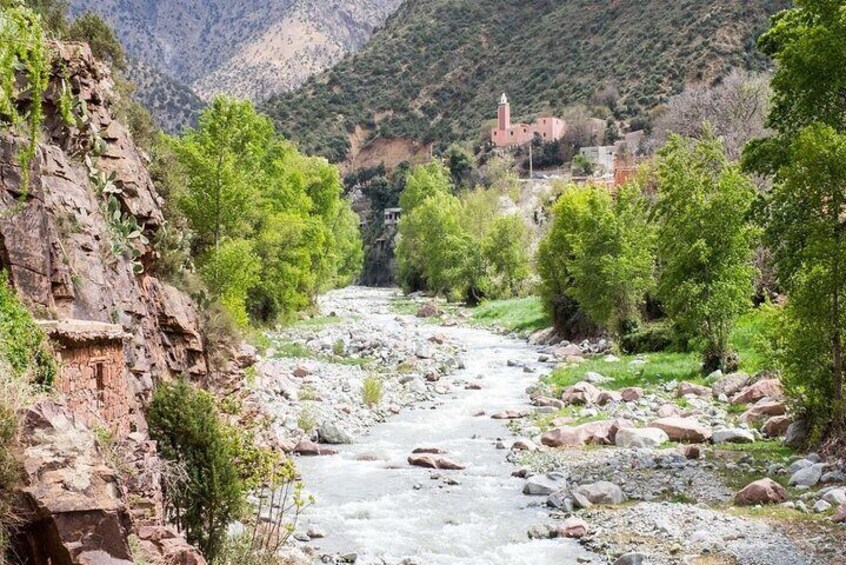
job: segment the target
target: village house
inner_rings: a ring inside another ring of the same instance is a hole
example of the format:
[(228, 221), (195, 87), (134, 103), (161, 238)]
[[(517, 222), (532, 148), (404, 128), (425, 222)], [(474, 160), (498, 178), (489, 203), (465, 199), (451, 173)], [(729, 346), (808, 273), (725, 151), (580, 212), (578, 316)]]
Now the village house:
[(401, 217), (402, 208), (386, 208), (384, 211), (384, 225), (387, 227), (392, 227), (397, 225)]
[(518, 123), (512, 125), (510, 104), (505, 93), (503, 93), (498, 107), (498, 121), (497, 126), (491, 130), (491, 140), (494, 146), (502, 148), (516, 147), (528, 144), (537, 137), (546, 142), (556, 141), (562, 138), (566, 131), (566, 122), (559, 118), (548, 116), (542, 116), (538, 118), (531, 124)]
[(121, 326), (98, 322), (78, 320), (62, 320), (58, 321), (40, 321), (39, 325), (43, 328), (54, 345), (59, 361), (59, 372), (54, 387), (67, 398), (69, 408), (75, 413), (80, 415), (85, 423), (93, 428), (105, 428), (121, 439), (132, 431), (134, 397), (129, 389), (124, 356), (123, 342), (128, 336)]

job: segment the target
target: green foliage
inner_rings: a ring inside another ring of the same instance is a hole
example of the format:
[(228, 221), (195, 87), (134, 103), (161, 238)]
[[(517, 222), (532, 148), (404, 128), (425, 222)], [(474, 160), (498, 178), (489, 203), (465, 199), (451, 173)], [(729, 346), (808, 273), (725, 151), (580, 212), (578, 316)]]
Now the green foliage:
[(575, 335), (595, 325), (607, 328), (619, 336), (638, 323), (640, 307), (653, 284), (654, 259), (653, 255), (654, 229), (648, 220), (646, 202), (639, 187), (632, 185), (621, 188), (615, 199), (603, 187), (572, 187), (563, 194), (553, 210), (553, 226), (539, 247), (538, 265), (544, 302), (558, 329), (568, 335)]
[(33, 322), (31, 314), (21, 302), (13, 289), (7, 282), (7, 275), (5, 271), (0, 271), (0, 359), (8, 362), (16, 378), (24, 378), (41, 386), (50, 387), (57, 373), (56, 363), (44, 332)]
[(97, 13), (86, 11), (74, 20), (69, 26), (65, 35), (65, 39), (72, 41), (88, 42), (94, 56), (98, 59), (106, 62), (115, 68), (121, 70), (125, 68), (126, 64), (123, 48), (110, 26)]
[(628, 116), (644, 113), (694, 82), (711, 82), (736, 67), (762, 69), (769, 63), (755, 48), (754, 39), (766, 24), (766, 17), (787, 5), (787, 0), (726, 1), (715, 11), (713, 2), (701, 0), (677, 3), (655, 1), (593, 4), (574, 2), (492, 0), (488, 2), (460, 2), (453, 0), (419, 0), (404, 4), (363, 49), (346, 57), (331, 69), (307, 81), (297, 92), (274, 96), (263, 106), (284, 134), (297, 141), (306, 152), (324, 155), (334, 162), (343, 161), (349, 148), (349, 134), (358, 125), (372, 129), (374, 137), (404, 136), (421, 141), (434, 141), (444, 150), (455, 140), (475, 140), (481, 123), (495, 116), (497, 96), (504, 91), (510, 95), (520, 119), (547, 112), (560, 115), (569, 104), (590, 101), (599, 85), (616, 86), (615, 109)]
[[(10, 125), (17, 134), (27, 139), (26, 146), (16, 154), (21, 170), (21, 185), (24, 192), (29, 191), (30, 167), (35, 156), (43, 116), (42, 101), (49, 77), (51, 59), (40, 17), (32, 11), (16, 3), (4, 0), (0, 7), (0, 124)], [(28, 100), (28, 104), (19, 104), (24, 99)]]
[(341, 197), (342, 187), (337, 169), (324, 160), (305, 157), (292, 145), (279, 137), (268, 120), (257, 113), (251, 103), (220, 97), (201, 116), (198, 128), (170, 141), (169, 145), (186, 181), (184, 188), (173, 182), (168, 195), (192, 232), (192, 252), (213, 299), (222, 301), (233, 317), (242, 325), (249, 319), (259, 324), (288, 319), (311, 303), (318, 292), (352, 281), (361, 267), (363, 253), (355, 214)]
[(509, 331), (521, 331), (532, 332), (544, 329), (551, 325), (551, 321), (539, 297), (531, 296), (530, 297), (502, 300), (485, 301), (473, 310), (473, 318), (484, 325), (491, 325), (495, 324)]
[(576, 176), (589, 176), (593, 174), (595, 169), (594, 163), (585, 155), (580, 153), (573, 157), (572, 162), (572, 173)]
[(487, 265), (491, 280), (489, 295), (494, 298), (517, 296), (525, 291), (525, 284), (530, 275), (530, 257), (529, 252), (531, 241), (531, 236), (525, 222), (520, 216), (514, 215), (497, 217), (493, 222), (487, 234), (481, 241), (482, 258)]
[(364, 379), (362, 386), (362, 401), (366, 406), (371, 407), (378, 405), (381, 401), (382, 397), (382, 380), (375, 376), (369, 376)]
[(184, 484), (177, 485), (166, 493), (171, 518), (187, 536), (188, 541), (197, 545), (212, 562), (223, 546), (228, 525), (239, 517), (244, 503), (245, 485), (241, 478), (236, 461), (238, 450), (219, 420), (214, 399), (209, 393), (197, 389), (181, 379), (177, 383), (160, 385), (148, 409), (147, 416), (151, 437), (158, 442), (159, 452), (164, 458), (182, 467), (186, 476)]
[(721, 142), (706, 133), (701, 140), (695, 141), (673, 136), (659, 154), (657, 168), (658, 188), (657, 211), (659, 220), (658, 255), (661, 268), (658, 286), (658, 294), (668, 315), (679, 328), (691, 335), (704, 339), (705, 370), (721, 369), (730, 371), (733, 365), (728, 340), (737, 317), (749, 309), (753, 292), (754, 269), (751, 265), (751, 257), (758, 233), (749, 218), (751, 207), (756, 195), (754, 184), (740, 172), (738, 167), (727, 162)]

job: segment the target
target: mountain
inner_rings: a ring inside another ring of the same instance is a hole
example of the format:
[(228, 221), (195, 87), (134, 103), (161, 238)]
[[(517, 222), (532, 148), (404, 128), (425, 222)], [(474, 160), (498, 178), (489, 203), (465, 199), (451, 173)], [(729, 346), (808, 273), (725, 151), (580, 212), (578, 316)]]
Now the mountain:
[(573, 103), (589, 103), (600, 90), (619, 93), (618, 114), (629, 117), (640, 115), (691, 83), (714, 81), (735, 67), (762, 69), (769, 63), (755, 48), (756, 37), (766, 28), (769, 16), (790, 4), (787, 0), (644, 0), (636, 2), (621, 0), (406, 0), (361, 51), (347, 56), (336, 66), (307, 81), (296, 93), (272, 97), (264, 107), (284, 133), (298, 141), (304, 150), (325, 155), (335, 162), (359, 160), (355, 154), (376, 144), (380, 151), (413, 153), (432, 141), (443, 145), (454, 139), (478, 139), (484, 122), (494, 117), (499, 94), (508, 92), (516, 117), (527, 117), (542, 111), (557, 113)]
[(157, 125), (163, 130), (169, 133), (174, 134), (181, 132), (185, 127), (195, 126), (201, 110), (205, 107), (205, 103), (188, 87), (176, 80), (166, 75), (154, 67), (138, 61), (130, 61), (127, 70), (127, 77), (135, 86), (134, 97), (150, 110)]
[(201, 97), (207, 100), (219, 92), (258, 99), (296, 87), (311, 75), (332, 65), (348, 52), (360, 48), (374, 31), (399, 4), (399, 0), (192, 0), (70, 0), (71, 11), (74, 16), (87, 10), (99, 13), (112, 25), (131, 57), (156, 68), (189, 87)]

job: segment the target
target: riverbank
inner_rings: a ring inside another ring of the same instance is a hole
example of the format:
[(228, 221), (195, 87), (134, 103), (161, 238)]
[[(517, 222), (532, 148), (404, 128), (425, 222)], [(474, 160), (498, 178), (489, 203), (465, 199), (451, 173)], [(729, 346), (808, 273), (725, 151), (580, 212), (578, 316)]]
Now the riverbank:
[[(321, 299), (322, 316), (270, 337), (255, 386), (275, 416), (274, 429), (294, 449), (303, 439), (312, 440), (325, 457), (299, 457), (298, 466), (317, 503), (306, 511), (297, 532), (308, 561), (372, 563), (617, 563), (634, 563), (641, 558), (657, 563), (837, 563), (846, 531), (832, 522), (837, 504), (823, 510), (818, 501), (837, 501), (842, 485), (841, 462), (828, 462), (811, 487), (790, 486), (783, 504), (742, 507), (733, 503), (738, 490), (764, 475), (787, 485), (801, 457), (773, 440), (765, 440), (755, 426), (739, 421), (743, 413), (759, 404), (731, 404), (707, 387), (691, 383), (645, 382), (635, 394), (588, 370), (580, 391), (558, 386), (548, 377), (563, 366), (574, 372), (591, 353), (574, 344), (537, 346), (475, 326), (465, 311), (449, 310), (445, 316), (420, 318), (413, 315), (426, 301), (408, 302), (387, 289), (344, 289)], [(639, 438), (663, 416), (698, 423), (712, 435), (694, 444)], [(424, 469), (408, 463), (413, 451), (423, 448), (463, 469)], [(369, 407), (362, 397), (365, 379), (376, 377), (382, 385), (382, 399)], [(713, 437), (731, 437), (752, 439), (751, 444), (712, 443)], [(619, 428), (636, 428), (624, 442), (616, 437)], [(586, 438), (589, 445), (572, 445), (569, 437)], [(735, 394), (753, 384), (750, 377)], [(608, 364), (616, 358), (601, 354)]]

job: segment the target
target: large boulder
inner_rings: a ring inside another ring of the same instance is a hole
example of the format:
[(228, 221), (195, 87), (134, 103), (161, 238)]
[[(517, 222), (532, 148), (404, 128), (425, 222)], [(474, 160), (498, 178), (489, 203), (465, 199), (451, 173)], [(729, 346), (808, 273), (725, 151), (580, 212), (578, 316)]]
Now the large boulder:
[(846, 522), (846, 504), (841, 504), (832, 516), (832, 520), (837, 523), (842, 523)]
[(712, 440), (713, 444), (730, 443), (753, 443), (755, 439), (754, 435), (748, 430), (740, 428), (722, 428), (712, 432)]
[(783, 393), (779, 379), (762, 379), (744, 388), (731, 398), (731, 404), (749, 404), (757, 402), (763, 398), (769, 398), (773, 400), (779, 400), (783, 398)]
[(564, 475), (557, 473), (551, 473), (547, 474), (540, 474), (529, 477), (524, 485), (523, 494), (530, 495), (549, 495), (559, 491), (566, 486), (566, 481)]
[(711, 429), (692, 418), (670, 417), (657, 419), (650, 426), (659, 428), (666, 432), (669, 437), (672, 441), (701, 443), (710, 440), (712, 433)]
[(669, 441), (669, 437), (665, 431), (659, 428), (621, 428), (616, 432), (615, 442), (616, 446), (624, 448), (653, 448)]
[(745, 506), (778, 503), (783, 502), (787, 497), (787, 492), (785, 488), (771, 479), (766, 478), (752, 482), (737, 493), (734, 500), (737, 505)]
[(785, 415), (780, 415), (768, 418), (762, 427), (761, 430), (764, 435), (770, 438), (774, 438), (784, 436), (788, 429), (792, 421), (792, 417)]
[(578, 405), (590, 405), (595, 403), (598, 399), (601, 392), (599, 389), (589, 382), (581, 381), (565, 389), (561, 396), (561, 400), (567, 404)]
[(643, 389), (639, 387), (628, 387), (622, 389), (619, 391), (622, 401), (627, 402), (636, 402), (643, 397)]
[(574, 516), (573, 515), (555, 528), (555, 533), (557, 537), (572, 538), (578, 539), (587, 535), (589, 528), (588, 524), (583, 520)]
[(318, 429), (318, 436), (321, 443), (337, 445), (353, 443), (354, 439), (350, 434), (335, 423), (327, 420), (322, 423)]
[(316, 443), (309, 440), (303, 439), (297, 443), (293, 450), (294, 453), (303, 456), (323, 456), (336, 454), (337, 452), (333, 449), (321, 446)]
[(810, 487), (816, 485), (820, 480), (825, 465), (819, 463), (810, 465), (795, 472), (789, 480), (789, 486), (797, 486)]
[(581, 508), (589, 508), (594, 505), (613, 505), (620, 504), (626, 500), (626, 498), (620, 487), (607, 481), (601, 481), (594, 483), (579, 486), (571, 490), (571, 495), (576, 505)]
[(738, 392), (744, 387), (748, 385), (750, 378), (749, 374), (737, 372), (722, 377), (712, 384), (711, 388), (714, 398), (723, 395), (730, 397)]
[(746, 410), (740, 417), (740, 421), (747, 424), (752, 424), (763, 420), (769, 416), (778, 416), (787, 414), (787, 407), (785, 403), (781, 401), (772, 400), (765, 397)]
[(413, 466), (436, 469), (455, 470), (462, 470), (466, 468), (465, 466), (443, 456), (427, 454), (413, 454), (408, 457), (408, 463)]
[(553, 355), (558, 358), (565, 359), (570, 357), (574, 357), (581, 356), (583, 353), (582, 349), (576, 344), (568, 344), (568, 345), (560, 347), (554, 350)]
[(571, 427), (567, 426), (559, 427), (542, 434), (541, 439), (542, 444), (549, 447), (557, 447), (591, 445), (610, 445), (614, 443), (618, 430), (624, 427), (633, 427), (630, 422), (620, 419), (615, 420), (591, 422)]

